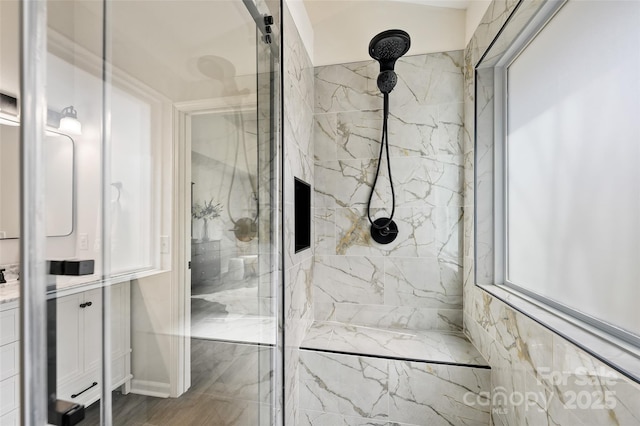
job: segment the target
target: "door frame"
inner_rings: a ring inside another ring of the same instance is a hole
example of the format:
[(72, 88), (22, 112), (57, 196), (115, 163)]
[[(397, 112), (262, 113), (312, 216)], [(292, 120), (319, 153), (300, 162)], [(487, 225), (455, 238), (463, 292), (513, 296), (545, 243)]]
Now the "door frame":
[(191, 260), (191, 212), (192, 200), (191, 185), (192, 181), (191, 142), (191, 118), (196, 115), (249, 111), (256, 109), (255, 97), (249, 97), (255, 102), (247, 102), (247, 95), (174, 103), (174, 154), (173, 175), (174, 181), (173, 206), (173, 245), (172, 250), (173, 282), (177, 283), (176, 291), (178, 315), (178, 338), (172, 348), (172, 357), (177, 367), (171, 370), (172, 396), (176, 397), (187, 391), (191, 384), (191, 272), (189, 264)]

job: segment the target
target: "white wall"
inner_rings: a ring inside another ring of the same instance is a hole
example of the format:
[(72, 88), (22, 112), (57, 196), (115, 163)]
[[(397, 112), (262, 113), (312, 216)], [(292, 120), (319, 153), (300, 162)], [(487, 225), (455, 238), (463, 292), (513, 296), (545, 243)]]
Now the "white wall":
[[(314, 30), (306, 8), (304, 0), (285, 0), (293, 21), (296, 27), (292, 29), (284, 28), (285, 33), (290, 30), (297, 31), (306, 51), (310, 58), (314, 58)], [(289, 37), (289, 35), (285, 35), (285, 37)]]
[(171, 393), (171, 369), (176, 367), (171, 365), (171, 348), (174, 340), (180, 338), (172, 323), (175, 318), (175, 311), (171, 308), (176, 302), (166, 295), (172, 294), (171, 285), (171, 273), (163, 273), (155, 276), (131, 281), (131, 329), (132, 351), (131, 364), (134, 377), (132, 384), (132, 392), (165, 397)]
[[(110, 206), (114, 219), (110, 233), (114, 268), (120, 271), (146, 267), (158, 262), (157, 255), (151, 252), (154, 238), (150, 228), (158, 226), (160, 208), (152, 208), (153, 189), (161, 186), (153, 162), (160, 162), (165, 157), (157, 151), (166, 139), (158, 118), (161, 100), (137, 83), (128, 82), (112, 89), (112, 153), (111, 182), (123, 182), (120, 201)], [(100, 73), (100, 58), (50, 29), (48, 41), (50, 54), (47, 55), (47, 105), (51, 110), (58, 111), (73, 104), (83, 125), (83, 135), (72, 135), (75, 143), (75, 221), (73, 233), (67, 237), (47, 238), (47, 258), (82, 258), (99, 260), (103, 244), (99, 239), (101, 220), (101, 154), (102, 84)], [(17, 96), (19, 91), (19, 71), (18, 2), (2, 1), (0, 5), (1, 32), (0, 43), (0, 90)], [(19, 260), (19, 240), (0, 240), (0, 264), (15, 263)], [(88, 242), (85, 249), (75, 245), (79, 234), (85, 234)], [(93, 36), (102, 34), (99, 28), (82, 34), (84, 43)], [(73, 25), (68, 25), (71, 30), (70, 36), (75, 36)], [(50, 25), (61, 24), (54, 17)], [(113, 200), (117, 198), (115, 190)]]
[(443, 8), (410, 3), (386, 1), (307, 1), (306, 5), (314, 27), (314, 55), (312, 59), (315, 66), (370, 60), (368, 49), (370, 40), (378, 33), (387, 29), (398, 28), (407, 31), (412, 38), (412, 46), (406, 56), (463, 49), (465, 45), (465, 13), (464, 9)]
[(490, 4), (491, 4), (491, 0), (471, 0), (468, 5), (466, 10), (465, 25), (465, 38), (464, 42), (465, 46), (470, 40), (481, 21)]
[[(382, 1), (370, 0), (349, 1), (285, 0), (290, 11), (301, 39), (315, 66), (370, 59), (365, 56), (368, 38), (362, 34), (374, 34), (372, 28), (388, 29), (393, 28), (405, 29), (412, 37), (412, 49), (410, 55), (460, 49), (464, 48), (471, 38), (492, 0), (472, 0), (464, 2), (433, 2), (432, 7), (423, 2)], [(436, 7), (450, 5), (452, 8)], [(466, 10), (460, 8), (466, 5)]]

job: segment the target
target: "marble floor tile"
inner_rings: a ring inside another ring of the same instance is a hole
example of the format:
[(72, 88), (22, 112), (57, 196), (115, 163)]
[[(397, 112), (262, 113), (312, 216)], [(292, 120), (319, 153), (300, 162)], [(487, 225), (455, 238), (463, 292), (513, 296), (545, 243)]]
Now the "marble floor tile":
[(191, 300), (191, 336), (195, 338), (214, 340), (220, 340), (247, 343), (274, 344), (276, 335), (276, 320), (275, 316), (268, 315), (269, 299), (258, 297), (259, 293), (257, 278), (235, 283), (220, 283), (215, 291), (209, 293), (193, 294)]
[(276, 319), (271, 317), (230, 315), (225, 317), (210, 317), (204, 318), (197, 322), (192, 323), (191, 334), (194, 338), (240, 342), (250, 343), (271, 344), (275, 344)]

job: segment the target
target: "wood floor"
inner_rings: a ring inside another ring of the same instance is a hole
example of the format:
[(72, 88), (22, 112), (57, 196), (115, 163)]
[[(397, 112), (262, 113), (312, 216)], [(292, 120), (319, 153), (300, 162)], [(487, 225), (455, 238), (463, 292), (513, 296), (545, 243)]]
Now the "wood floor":
[[(179, 398), (156, 398), (133, 394), (123, 395), (118, 392), (113, 392), (113, 426), (205, 426), (271, 426), (271, 381), (273, 376), (271, 359), (273, 348), (261, 346), (192, 339), (192, 381), (191, 388)], [(97, 403), (87, 408), (85, 420), (79, 424), (85, 426), (99, 425), (99, 404)]]

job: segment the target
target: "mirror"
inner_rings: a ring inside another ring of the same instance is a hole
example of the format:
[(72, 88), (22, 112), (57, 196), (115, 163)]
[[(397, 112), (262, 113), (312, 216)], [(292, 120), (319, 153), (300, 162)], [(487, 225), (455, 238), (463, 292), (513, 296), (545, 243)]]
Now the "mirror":
[[(50, 237), (68, 236), (72, 233), (74, 222), (74, 142), (69, 136), (47, 131), (45, 138), (45, 151), (44, 155), (45, 171), (45, 178), (46, 234)], [(0, 126), (0, 239), (8, 239), (19, 238), (20, 232), (20, 193), (19, 176), (20, 154), (20, 130), (19, 123), (10, 124), (6, 119)]]

